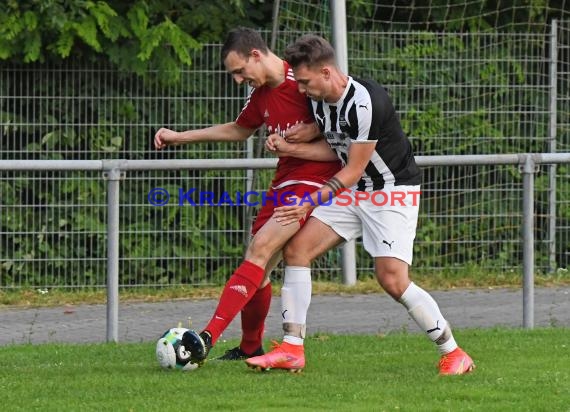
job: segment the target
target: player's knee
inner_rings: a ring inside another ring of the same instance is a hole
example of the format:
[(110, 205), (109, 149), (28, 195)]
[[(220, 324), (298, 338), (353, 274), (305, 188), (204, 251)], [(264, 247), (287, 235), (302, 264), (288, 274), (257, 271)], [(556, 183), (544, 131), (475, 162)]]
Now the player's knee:
[(249, 245), (245, 255), (246, 259), (262, 267), (266, 267), (270, 260), (273, 255), (277, 252), (276, 247), (273, 242), (269, 239), (258, 233), (251, 241)]
[(406, 286), (400, 283), (396, 282), (382, 282), (378, 281), (386, 293), (391, 296), (394, 300), (399, 301), (399, 300), (405, 291), (406, 290)]
[(298, 266), (305, 266), (304, 258), (305, 254), (302, 247), (296, 243), (294, 239), (287, 243), (283, 249), (283, 259), (287, 265)]
[(389, 268), (377, 268), (376, 272), (376, 276), (377, 280), (380, 285), (393, 299), (398, 300), (402, 295), (405, 291), (409, 284), (409, 279), (407, 273), (403, 273), (399, 271), (390, 270)]

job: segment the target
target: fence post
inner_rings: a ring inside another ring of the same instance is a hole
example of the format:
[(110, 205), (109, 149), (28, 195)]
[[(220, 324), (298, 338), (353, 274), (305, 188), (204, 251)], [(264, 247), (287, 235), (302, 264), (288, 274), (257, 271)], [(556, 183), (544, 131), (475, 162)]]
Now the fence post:
[(523, 327), (531, 330), (534, 326), (534, 225), (534, 175), (538, 169), (532, 154), (525, 154), (519, 156), (520, 161), (519, 168), (523, 178), (523, 271)]
[[(558, 40), (557, 35), (558, 27), (557, 20), (553, 18), (551, 27), (550, 44), (550, 101), (549, 110), (550, 114), (549, 119), (549, 153), (555, 153), (557, 149), (557, 112), (558, 114), (557, 101), (558, 95), (557, 91), (558, 73), (557, 69), (558, 59)], [(553, 272), (557, 270), (556, 257), (556, 214), (557, 188), (556, 181), (557, 165), (552, 163), (549, 167), (549, 212), (548, 235), (549, 259), (550, 271)]]
[(124, 172), (116, 168), (111, 168), (108, 172), (104, 172), (103, 176), (107, 181), (107, 287), (107, 319), (106, 338), (107, 342), (118, 342), (118, 329), (119, 295), (118, 291), (119, 277), (119, 219), (120, 205), (119, 201), (120, 193), (120, 186), (119, 182), (124, 176)]
[[(338, 67), (345, 73), (348, 73), (347, 41), (346, 18), (346, 0), (332, 0), (331, 5), (331, 16), (333, 44), (335, 50)], [(356, 244), (354, 239), (345, 243), (341, 248), (343, 284), (350, 286), (356, 284), (357, 277), (356, 270)]]

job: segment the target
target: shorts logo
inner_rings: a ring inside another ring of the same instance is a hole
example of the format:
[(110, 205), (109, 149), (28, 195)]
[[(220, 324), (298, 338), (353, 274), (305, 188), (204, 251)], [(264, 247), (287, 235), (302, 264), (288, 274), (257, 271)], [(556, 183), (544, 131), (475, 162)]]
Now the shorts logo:
[(247, 287), (243, 285), (234, 285), (229, 288), (239, 293), (245, 297), (246, 297), (247, 299), (248, 295)]
[(390, 250), (392, 249), (392, 244), (396, 241), (389, 242), (385, 240), (383, 240), (383, 243), (387, 245), (389, 245), (387, 246), (391, 249)]

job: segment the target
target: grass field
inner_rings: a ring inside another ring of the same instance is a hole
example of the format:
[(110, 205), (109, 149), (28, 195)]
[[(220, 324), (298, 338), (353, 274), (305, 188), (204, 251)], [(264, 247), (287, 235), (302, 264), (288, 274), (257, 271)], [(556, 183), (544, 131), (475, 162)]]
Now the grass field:
[[(0, 392), (4, 410), (79, 411), (223, 411), (231, 410), (259, 411), (328, 411), (332, 410), (371, 411), (570, 411), (570, 330), (562, 328), (531, 330), (500, 329), (456, 331), (456, 335), (475, 360), (477, 367), (474, 373), (465, 376), (439, 377), (435, 366), (439, 355), (424, 335), (399, 333), (382, 336), (353, 336), (315, 335), (307, 339), (307, 367), (303, 373), (295, 374), (274, 370), (262, 373), (252, 371), (242, 362), (211, 361), (195, 372), (165, 371), (158, 366), (154, 353), (154, 342), (134, 344), (64, 345), (14, 345), (0, 348)], [(211, 356), (218, 356), (237, 342), (229, 341), (214, 347)]]

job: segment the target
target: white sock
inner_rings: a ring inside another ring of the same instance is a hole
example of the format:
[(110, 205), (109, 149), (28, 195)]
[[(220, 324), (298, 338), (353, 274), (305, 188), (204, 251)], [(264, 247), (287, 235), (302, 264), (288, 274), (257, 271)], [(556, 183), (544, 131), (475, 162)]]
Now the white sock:
[(399, 300), (407, 309), (409, 314), (417, 324), (438, 347), (439, 353), (444, 354), (449, 353), (457, 348), (457, 344), (452, 334), (448, 323), (441, 313), (437, 304), (430, 294), (412, 282), (402, 295)]
[(311, 269), (306, 267), (290, 266), (286, 266), (283, 285), (281, 289), (281, 294), (282, 312), (284, 335), (283, 341), (295, 345), (303, 345), (305, 334), (307, 313), (311, 300), (312, 287), (311, 278)]

